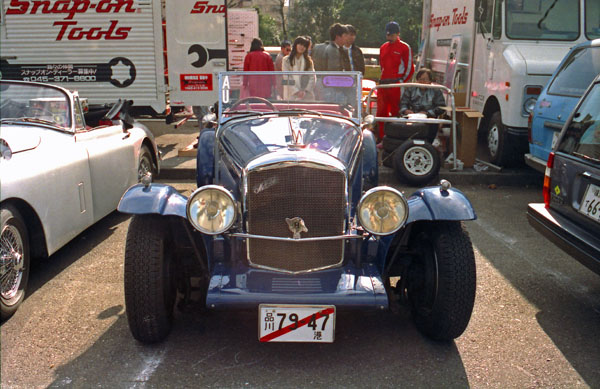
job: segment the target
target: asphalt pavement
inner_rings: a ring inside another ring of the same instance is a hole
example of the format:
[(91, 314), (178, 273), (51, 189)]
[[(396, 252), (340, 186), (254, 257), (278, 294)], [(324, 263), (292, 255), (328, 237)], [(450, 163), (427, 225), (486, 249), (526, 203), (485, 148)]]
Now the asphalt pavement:
[[(158, 178), (164, 180), (195, 180), (196, 168), (196, 162), (195, 155), (187, 156), (180, 156), (180, 150), (184, 150), (194, 143), (199, 133), (198, 121), (194, 117), (177, 127), (173, 124), (166, 124), (163, 119), (141, 120), (155, 135), (157, 144), (162, 153), (162, 167)], [(525, 165), (513, 168), (504, 168), (499, 171), (489, 166), (480, 163), (478, 168), (465, 168), (461, 170), (455, 170), (450, 166), (442, 166), (437, 180), (432, 181), (436, 183), (441, 179), (449, 180), (453, 185), (469, 185), (473, 184), (499, 186), (543, 186), (543, 175)], [(392, 182), (396, 180), (393, 169), (383, 166), (379, 166), (380, 182)], [(487, 158), (483, 145), (478, 145), (477, 158), (482, 161), (487, 162)]]

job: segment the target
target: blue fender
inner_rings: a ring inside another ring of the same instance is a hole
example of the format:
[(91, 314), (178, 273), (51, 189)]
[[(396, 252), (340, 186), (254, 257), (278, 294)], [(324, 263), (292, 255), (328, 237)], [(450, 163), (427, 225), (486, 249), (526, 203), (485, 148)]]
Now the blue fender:
[(437, 187), (426, 187), (414, 193), (408, 198), (409, 214), (407, 224), (421, 220), (451, 220), (455, 221), (464, 220), (474, 220), (477, 218), (474, 210), (469, 200), (460, 190), (452, 188), (443, 191), (438, 185)]
[(378, 185), (378, 167), (376, 143), (374, 135), (370, 130), (363, 130), (362, 161), (363, 191), (368, 190)]
[(197, 167), (196, 174), (197, 186), (199, 187), (212, 184), (214, 177), (214, 158), (215, 136), (215, 129), (211, 128), (204, 128), (200, 133), (198, 141), (197, 160)]
[(168, 185), (154, 183), (147, 187), (142, 184), (137, 184), (129, 188), (122, 197), (117, 208), (118, 211), (129, 214), (149, 214), (172, 215), (187, 218), (186, 211), (186, 207), (188, 198), (182, 195), (174, 188)]

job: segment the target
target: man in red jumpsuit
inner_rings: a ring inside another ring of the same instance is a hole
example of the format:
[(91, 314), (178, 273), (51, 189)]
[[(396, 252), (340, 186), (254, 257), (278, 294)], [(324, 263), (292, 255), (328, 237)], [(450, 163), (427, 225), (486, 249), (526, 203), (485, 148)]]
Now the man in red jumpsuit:
[[(388, 22), (385, 28), (387, 42), (380, 47), (380, 61), (381, 71), (380, 84), (388, 84), (409, 82), (414, 72), (414, 66), (412, 56), (412, 51), (409, 45), (399, 39), (400, 28), (397, 22)], [(401, 88), (378, 89), (376, 116), (383, 117), (398, 116), (401, 94)], [(384, 122), (379, 122), (379, 142), (384, 137)]]
[[(245, 57), (243, 71), (274, 71), (274, 64), (272, 59), (269, 54), (264, 51), (262, 40), (259, 38), (254, 38), (251, 43), (250, 51)], [(264, 75), (253, 75), (255, 76), (244, 77), (243, 84), (244, 87), (239, 98), (243, 98), (251, 96), (266, 98), (270, 98), (272, 93), (272, 88), (274, 85), (274, 80), (272, 76)]]

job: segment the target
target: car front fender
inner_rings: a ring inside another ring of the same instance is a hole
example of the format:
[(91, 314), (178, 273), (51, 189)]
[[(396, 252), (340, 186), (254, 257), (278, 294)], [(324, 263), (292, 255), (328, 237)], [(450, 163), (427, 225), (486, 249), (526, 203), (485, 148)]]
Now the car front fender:
[(188, 198), (182, 195), (174, 188), (168, 185), (154, 183), (146, 187), (144, 184), (137, 184), (129, 188), (122, 197), (117, 208), (118, 211), (129, 214), (154, 214), (180, 216), (186, 219), (186, 207)]
[(444, 190), (439, 187), (429, 187), (421, 189), (408, 198), (409, 212), (407, 223), (423, 220), (474, 220), (477, 218), (474, 210), (470, 202), (467, 198), (460, 190), (452, 188)]

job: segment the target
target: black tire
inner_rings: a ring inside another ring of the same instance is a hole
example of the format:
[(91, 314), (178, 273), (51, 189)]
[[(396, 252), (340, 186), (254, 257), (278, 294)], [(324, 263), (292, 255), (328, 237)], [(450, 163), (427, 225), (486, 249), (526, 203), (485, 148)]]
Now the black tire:
[(138, 167), (138, 182), (141, 182), (142, 177), (147, 173), (151, 173), (154, 180), (156, 173), (156, 168), (152, 158), (152, 155), (149, 150), (147, 146), (143, 145), (140, 151), (140, 155)]
[(419, 254), (413, 261), (406, 274), (406, 286), (403, 292), (411, 305), (414, 320), (418, 330), (427, 336), (435, 340), (451, 340), (460, 336), (466, 328), (470, 320), (474, 304), (476, 288), (476, 268), (473, 247), (467, 232), (461, 222), (431, 222), (424, 224), (417, 230), (411, 245)]
[(392, 153), (404, 143), (407, 141), (393, 138), (386, 136), (384, 136), (382, 140), (383, 144), (383, 150), (387, 151), (388, 153)]
[(490, 161), (490, 162), (499, 166), (511, 166), (517, 158), (517, 150), (511, 144), (507, 130), (502, 121), (501, 113), (498, 111), (491, 116), (486, 133), (486, 145)]
[(419, 186), (424, 185), (432, 181), (439, 173), (441, 163), (438, 151), (428, 142), (421, 140), (410, 140), (404, 142), (395, 152), (393, 158), (394, 170), (398, 179), (399, 180), (414, 186)]
[[(30, 254), (29, 235), (24, 220), (16, 208), (10, 205), (5, 205), (0, 209), (1, 217), (0, 255), (3, 259), (1, 274), (2, 281), (0, 294), (1, 306), (0, 316), (2, 321), (11, 317), (17, 310), (24, 299), (30, 270)], [(10, 260), (10, 264), (6, 263)]]
[(382, 152), (382, 165), (393, 169), (393, 152), (391, 153), (384, 150)]
[(164, 219), (156, 215), (138, 215), (133, 217), (130, 223), (127, 235), (125, 253), (124, 276), (124, 284), (126, 311), (130, 330), (134, 338), (144, 343), (155, 343), (164, 340), (170, 332), (172, 325), (174, 307), (177, 295), (173, 264), (169, 254), (171, 252), (168, 225), (164, 223)]

